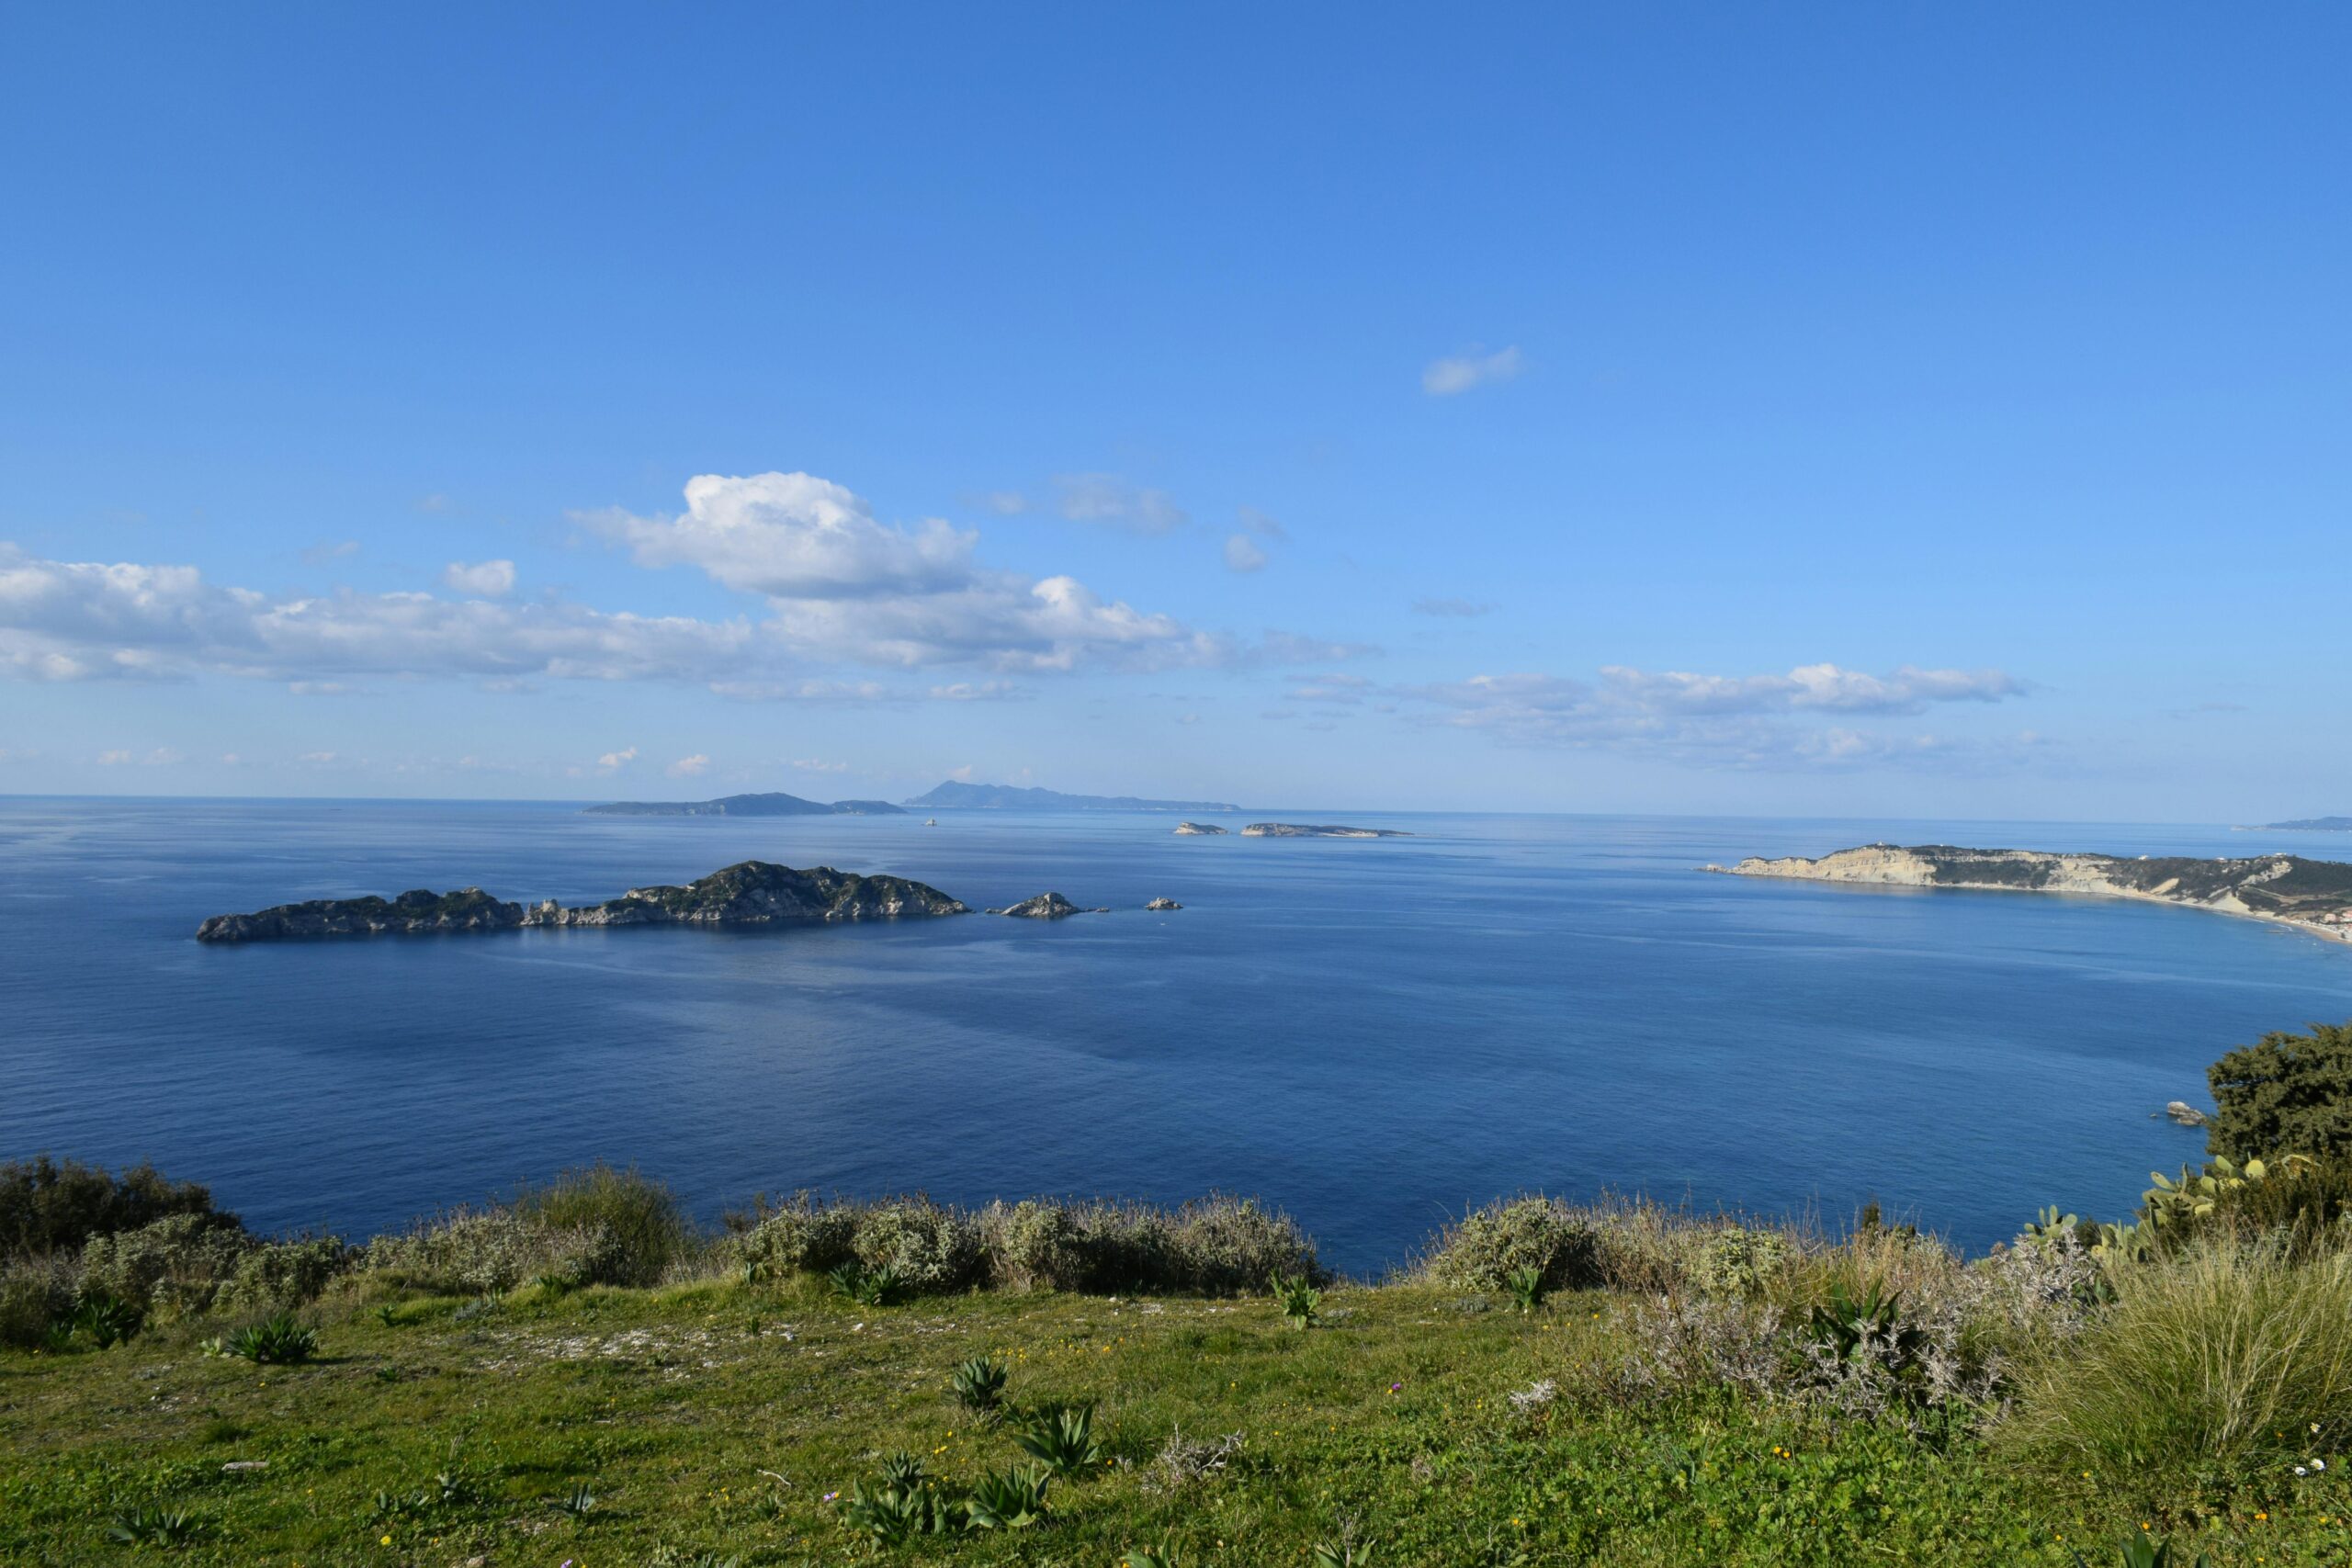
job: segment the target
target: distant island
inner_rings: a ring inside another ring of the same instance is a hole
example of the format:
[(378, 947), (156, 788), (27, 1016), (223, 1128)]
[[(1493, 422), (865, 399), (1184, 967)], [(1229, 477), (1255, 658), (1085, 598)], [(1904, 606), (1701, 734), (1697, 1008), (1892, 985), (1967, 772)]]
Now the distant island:
[(1307, 825), (1268, 822), (1249, 824), (1241, 829), (1241, 836), (1266, 838), (1318, 838), (1369, 839), (1415, 836), (1408, 832), (1334, 825)]
[(2256, 829), (2239, 829), (2235, 830), (2307, 830), (2352, 832), (2352, 817), (2341, 816), (2330, 816), (2319, 818), (2290, 820), (2263, 824)]
[(900, 807), (880, 800), (846, 800), (827, 804), (779, 792), (738, 795), (698, 802), (619, 802), (586, 807), (582, 814), (615, 816), (706, 816), (767, 817), (821, 815), (904, 815)]
[(1227, 833), (1227, 829), (1222, 826), (1198, 823), (1188, 820), (1180, 823), (1171, 830), (1177, 836), (1220, 836)]
[(925, 794), (904, 802), (905, 807), (936, 809), (1023, 810), (1046, 812), (1089, 811), (1133, 811), (1204, 813), (1237, 812), (1241, 808), (1229, 803), (1151, 799), (1129, 796), (1105, 796), (1069, 794), (1041, 788), (969, 784), (947, 780)]
[(197, 930), (198, 942), (215, 943), (386, 934), (465, 934), (533, 927), (691, 925), (708, 927), (747, 927), (953, 915), (969, 912), (967, 905), (927, 885), (890, 875), (862, 875), (820, 866), (806, 870), (748, 860), (684, 885), (639, 887), (604, 903), (566, 908), (550, 899), (530, 908), (496, 898), (477, 887), (444, 894), (416, 889), (389, 900), (379, 897), (316, 900), (209, 918)]
[(1749, 857), (1728, 868), (1711, 864), (1703, 869), (1730, 874), (1889, 886), (2075, 893), (2158, 901), (2273, 919), (2339, 940), (2352, 941), (2352, 864), (2286, 855), (2239, 858), (2140, 857), (1930, 845), (1911, 847), (1874, 844), (1834, 852), (1818, 859)]

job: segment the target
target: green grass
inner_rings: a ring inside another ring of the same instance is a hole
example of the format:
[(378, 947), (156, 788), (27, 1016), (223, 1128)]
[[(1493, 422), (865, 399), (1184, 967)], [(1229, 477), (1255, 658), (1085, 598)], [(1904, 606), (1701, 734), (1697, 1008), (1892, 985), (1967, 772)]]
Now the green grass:
[[(2352, 1549), (2339, 1467), (2303, 1480), (2257, 1476), (2207, 1517), (2140, 1514), (2110, 1486), (1961, 1438), (1941, 1452), (1888, 1427), (1848, 1427), (1724, 1394), (1611, 1403), (1587, 1370), (1619, 1358), (1624, 1297), (1563, 1292), (1531, 1313), (1467, 1309), (1460, 1293), (1415, 1285), (1329, 1290), (1313, 1328), (1289, 1329), (1272, 1302), (985, 1293), (861, 1307), (798, 1276), (770, 1285), (712, 1282), (650, 1290), (525, 1288), (460, 1319), (458, 1297), (351, 1303), (316, 1311), (318, 1359), (284, 1367), (200, 1355), (200, 1325), (156, 1330), (104, 1353), (0, 1353), (0, 1562), (458, 1565), (628, 1566), (665, 1561), (784, 1564), (876, 1561), (1114, 1565), (1131, 1547), (1173, 1542), (1189, 1564), (1307, 1564), (1317, 1543), (1372, 1538), (1381, 1564), (2066, 1564), (2078, 1545), (2102, 1562), (2144, 1522), (2189, 1536), (2226, 1568), (2345, 1562)], [(1039, 1528), (881, 1548), (849, 1531), (826, 1496), (871, 1480), (888, 1453), (911, 1452), (951, 1491), (1026, 1460), (1011, 1435), (1025, 1411), (1092, 1402), (1106, 1463), (1050, 1488), (1051, 1520)], [(1227, 1467), (1169, 1491), (1157, 1485), (1154, 1457), (1176, 1429), (1193, 1440), (1247, 1434)], [(953, 1396), (954, 1369), (982, 1354), (1008, 1362), (1007, 1421), (975, 1415)], [(138, 1510), (185, 1512), (194, 1532), (182, 1545), (115, 1544), (109, 1526)], [(1558, 1397), (1522, 1411), (1508, 1395), (1547, 1378)], [(584, 1484), (596, 1505), (576, 1517), (559, 1504)]]

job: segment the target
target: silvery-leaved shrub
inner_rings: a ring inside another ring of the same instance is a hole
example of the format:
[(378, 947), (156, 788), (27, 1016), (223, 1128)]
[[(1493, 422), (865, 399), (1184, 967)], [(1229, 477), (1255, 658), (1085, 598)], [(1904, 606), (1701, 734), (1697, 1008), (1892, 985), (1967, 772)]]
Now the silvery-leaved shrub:
[(65, 1258), (36, 1257), (14, 1258), (0, 1264), (0, 1345), (28, 1348), (43, 1345), (52, 1326), (70, 1314), (75, 1300), (73, 1262)]
[(1182, 1276), (1165, 1286), (1218, 1295), (1255, 1292), (1274, 1273), (1295, 1274), (1307, 1281), (1322, 1278), (1312, 1244), (1288, 1214), (1261, 1206), (1256, 1201), (1213, 1197), (1186, 1206), (1176, 1217), (1172, 1241)]
[(480, 1295), (504, 1292), (545, 1275), (558, 1275), (575, 1284), (611, 1282), (627, 1269), (627, 1249), (605, 1225), (551, 1226), (512, 1208), (457, 1210), (401, 1235), (376, 1237), (367, 1247), (360, 1266), (413, 1287), (442, 1293)]
[(254, 1243), (232, 1220), (209, 1213), (189, 1213), (168, 1215), (135, 1229), (92, 1238), (83, 1251), (79, 1285), (84, 1291), (104, 1292), (164, 1316), (196, 1315), (209, 1310)]
[(854, 1209), (845, 1206), (824, 1206), (804, 1193), (787, 1204), (763, 1215), (736, 1243), (739, 1258), (755, 1278), (780, 1278), (797, 1272), (823, 1274), (852, 1259), (857, 1220)]
[(1513, 1274), (1527, 1268), (1538, 1270), (1544, 1289), (1579, 1288), (1597, 1281), (1597, 1241), (1594, 1229), (1581, 1215), (1545, 1197), (1528, 1197), (1493, 1203), (1468, 1215), (1439, 1237), (1435, 1249), (1424, 1263), (1424, 1272), (1436, 1284), (1464, 1290), (1502, 1291)]
[(1026, 1201), (1012, 1204), (993, 1203), (978, 1216), (992, 1283), (1005, 1289), (1070, 1291), (1083, 1290), (1092, 1281), (1094, 1261), (1086, 1232), (1070, 1209), (1057, 1202)]
[(1710, 1232), (1693, 1247), (1688, 1264), (1689, 1281), (1704, 1294), (1726, 1297), (1744, 1297), (1757, 1294), (1779, 1273), (1789, 1258), (1789, 1246), (1783, 1235), (1772, 1230), (1729, 1227)]
[(318, 1297), (356, 1255), (339, 1238), (328, 1236), (265, 1243), (249, 1249), (238, 1262), (233, 1275), (219, 1293), (215, 1304), (224, 1309), (265, 1313), (309, 1303)]
[(917, 1199), (880, 1204), (859, 1213), (852, 1246), (856, 1260), (870, 1270), (891, 1269), (908, 1293), (933, 1293), (960, 1289), (976, 1278), (981, 1256), (978, 1228), (963, 1215), (926, 1200)]

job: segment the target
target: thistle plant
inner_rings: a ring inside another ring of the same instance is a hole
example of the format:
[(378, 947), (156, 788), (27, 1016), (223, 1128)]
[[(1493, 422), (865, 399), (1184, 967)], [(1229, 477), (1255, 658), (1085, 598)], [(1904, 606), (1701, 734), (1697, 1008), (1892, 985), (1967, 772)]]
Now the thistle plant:
[(1506, 1278), (1505, 1282), (1514, 1305), (1521, 1314), (1531, 1314), (1539, 1308), (1549, 1292), (1544, 1270), (1533, 1265), (1526, 1265), (1511, 1270)]
[(1305, 1330), (1318, 1319), (1322, 1292), (1313, 1285), (1305, 1275), (1287, 1277), (1277, 1269), (1271, 1276), (1272, 1292), (1286, 1322), (1295, 1329)]

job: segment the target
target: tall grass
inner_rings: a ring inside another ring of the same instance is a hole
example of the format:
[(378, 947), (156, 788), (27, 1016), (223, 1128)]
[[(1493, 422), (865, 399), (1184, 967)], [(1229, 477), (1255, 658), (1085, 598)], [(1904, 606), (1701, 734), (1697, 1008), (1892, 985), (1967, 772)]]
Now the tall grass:
[(2109, 1271), (2117, 1300), (2078, 1334), (2020, 1368), (2018, 1405), (2001, 1428), (2004, 1438), (2023, 1451), (2117, 1477), (2145, 1479), (2151, 1467), (2206, 1463), (2226, 1472), (2310, 1451), (2312, 1424), (2335, 1435), (2352, 1424), (2352, 1254), (2335, 1249), (2297, 1261), (2275, 1237), (2249, 1239), (2223, 1235), (2205, 1237), (2175, 1255), (2122, 1266)]

